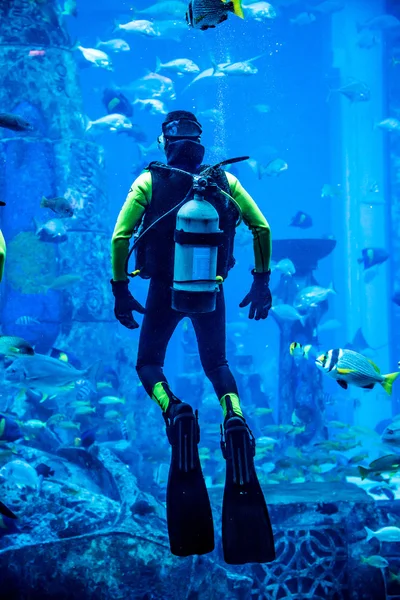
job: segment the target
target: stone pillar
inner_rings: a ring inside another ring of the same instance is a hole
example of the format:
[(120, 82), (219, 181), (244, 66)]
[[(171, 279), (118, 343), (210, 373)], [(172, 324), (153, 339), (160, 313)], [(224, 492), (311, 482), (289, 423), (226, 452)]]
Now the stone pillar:
[[(380, 348), (373, 359), (385, 373), (396, 368), (390, 363), (388, 346), (389, 332), (388, 304), (389, 292), (388, 274), (389, 268), (387, 263), (381, 266), (375, 278), (369, 282), (365, 281), (362, 267), (357, 262), (364, 247), (387, 247), (388, 235), (388, 200), (385, 196), (384, 133), (374, 127), (375, 122), (385, 117), (386, 111), (383, 76), (383, 46), (381, 42), (371, 49), (362, 49), (357, 44), (358, 36), (357, 25), (385, 12), (384, 1), (349, 0), (346, 4), (346, 9), (332, 15), (332, 71), (329, 83), (334, 90), (354, 79), (366, 83), (372, 92), (368, 102), (351, 102), (339, 92), (332, 92), (329, 102), (331, 106), (331, 184), (342, 184), (343, 195), (340, 201), (332, 200), (331, 207), (333, 226), (338, 242), (335, 254), (334, 279), (337, 284), (336, 314), (340, 314), (345, 322), (346, 338), (341, 344), (352, 339), (356, 331), (360, 326), (371, 347)], [(370, 394), (352, 387), (349, 393), (351, 399), (357, 399), (354, 420), (358, 425), (374, 427), (378, 416), (383, 419), (391, 415), (391, 404), (381, 386), (377, 386)], [(369, 192), (377, 183), (380, 193)]]
[[(390, 282), (391, 286), (390, 296), (400, 297), (400, 137), (397, 132), (383, 134), (387, 141), (389, 166), (389, 178), (388, 201), (390, 205), (390, 230), (388, 231), (389, 249), (391, 256)], [(400, 62), (400, 55), (398, 37), (389, 34), (386, 41), (387, 73), (386, 82), (388, 89), (388, 110), (385, 116), (400, 119)], [(400, 359), (400, 305), (391, 302), (391, 328), (390, 332), (391, 364), (395, 365)], [(387, 0), (386, 12), (395, 16), (400, 20), (400, 6), (396, 0)], [(400, 413), (400, 385), (393, 387), (393, 414)]]
[[(37, 338), (39, 351), (47, 351), (53, 344), (71, 348), (87, 363), (97, 355), (108, 358), (116, 351), (110, 341), (109, 323), (114, 321), (108, 282), (110, 275), (109, 251), (111, 225), (108, 214), (108, 201), (105, 189), (105, 171), (103, 149), (85, 135), (82, 101), (76, 62), (57, 0), (47, 0), (45, 4), (28, 0), (5, 1), (0, 3), (0, 65), (2, 76), (0, 95), (0, 111), (16, 113), (30, 122), (34, 130), (20, 133), (0, 128), (0, 175), (1, 197), (8, 203), (3, 212), (1, 226), (9, 249), (1, 312), (3, 332), (30, 335)], [(64, 220), (68, 230), (68, 241), (58, 245), (41, 242), (35, 236), (34, 217), (40, 224), (57, 215), (39, 207), (43, 195), (48, 197), (63, 196), (71, 199), (74, 206), (74, 218)], [(80, 275), (81, 281), (70, 288), (60, 291), (45, 291), (45, 287), (56, 277), (67, 274)], [(42, 323), (37, 332), (15, 325), (15, 319), (26, 315), (32, 316)], [(43, 55), (32, 56), (32, 50), (43, 50)]]

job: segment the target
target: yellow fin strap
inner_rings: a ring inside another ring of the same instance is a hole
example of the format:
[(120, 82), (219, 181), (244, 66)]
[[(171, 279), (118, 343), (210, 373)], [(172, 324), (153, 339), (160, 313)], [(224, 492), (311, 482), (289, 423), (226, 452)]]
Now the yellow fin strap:
[(169, 397), (164, 388), (165, 382), (160, 382), (155, 384), (153, 388), (151, 397), (160, 407), (164, 412), (167, 410), (169, 403)]
[(139, 275), (140, 274), (140, 270), (136, 270), (130, 273), (128, 273), (128, 276), (132, 278), (133, 278)]
[(369, 363), (373, 366), (374, 370), (378, 373), (380, 373), (380, 369), (379, 368), (372, 360), (368, 359), (367, 359)]
[(338, 374), (347, 374), (354, 373), (355, 371), (351, 369), (344, 369), (338, 368), (337, 371)]
[(226, 397), (229, 396), (232, 406), (234, 412), (241, 417), (244, 418), (240, 405), (240, 401), (238, 396), (237, 395), (233, 393), (228, 393), (230, 394), (225, 394), (220, 400), (220, 404), (222, 408), (225, 419), (227, 412), (226, 401)]

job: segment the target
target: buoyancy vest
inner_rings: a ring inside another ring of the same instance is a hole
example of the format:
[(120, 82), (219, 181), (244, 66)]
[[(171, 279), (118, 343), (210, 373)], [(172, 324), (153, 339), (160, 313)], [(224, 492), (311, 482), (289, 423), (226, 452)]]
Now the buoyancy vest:
[[(183, 201), (190, 190), (193, 182), (192, 176), (178, 171), (160, 162), (154, 161), (146, 168), (151, 172), (152, 182), (152, 197), (149, 206), (147, 207), (138, 232), (144, 231), (158, 219), (171, 210), (169, 214), (152, 226), (138, 243), (136, 249), (136, 269), (140, 271), (140, 276), (144, 278), (160, 278), (172, 281), (174, 269), (174, 233), (176, 225), (176, 218), (179, 208), (173, 211), (171, 209)], [(224, 232), (224, 240), (218, 249), (217, 274), (225, 279), (235, 263), (233, 251), (236, 226), (239, 216), (239, 212), (235, 205), (217, 190), (206, 197), (207, 201), (211, 203), (217, 211), (219, 216), (219, 229)], [(220, 168), (210, 168), (206, 165), (202, 165), (198, 171), (198, 175), (208, 168), (207, 174), (215, 184), (228, 194), (231, 194), (229, 183), (225, 172)]]

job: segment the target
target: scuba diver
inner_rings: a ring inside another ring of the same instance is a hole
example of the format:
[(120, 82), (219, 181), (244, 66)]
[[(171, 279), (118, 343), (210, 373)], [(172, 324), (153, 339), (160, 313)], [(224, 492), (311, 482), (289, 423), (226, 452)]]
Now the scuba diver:
[[(211, 552), (214, 548), (214, 532), (211, 508), (198, 454), (200, 435), (197, 411), (174, 395), (163, 372), (164, 360), (169, 341), (178, 323), (185, 317), (190, 317), (196, 335), (202, 367), (214, 388), (223, 411), (224, 423), (221, 427), (221, 448), (227, 464), (222, 516), (222, 536), (225, 561), (230, 564), (260, 563), (273, 561), (275, 557), (274, 540), (266, 503), (254, 467), (255, 439), (244, 417), (240, 404), (237, 386), (226, 359), (225, 306), (223, 283), (234, 264), (233, 247), (236, 226), (242, 219), (253, 233), (255, 266), (251, 288), (239, 307), (250, 306), (248, 318), (258, 320), (267, 318), (272, 302), (269, 286), (270, 274), (271, 238), (269, 225), (254, 201), (232, 174), (223, 170), (220, 166), (248, 159), (243, 157), (210, 166), (202, 165), (205, 149), (201, 142), (202, 127), (193, 113), (179, 110), (168, 113), (164, 120), (158, 142), (165, 152), (167, 164), (152, 161), (133, 183), (117, 220), (111, 243), (113, 277), (111, 283), (115, 301), (114, 313), (120, 323), (130, 329), (139, 328), (132, 311), (144, 314), (138, 348), (137, 373), (147, 393), (161, 407), (172, 452), (167, 492), (167, 519), (171, 552), (179, 557)], [(130, 294), (128, 275), (151, 279), (145, 308)], [(128, 274), (128, 260), (134, 248), (136, 253), (135, 271)], [(134, 234), (135, 240), (131, 252), (128, 244)]]

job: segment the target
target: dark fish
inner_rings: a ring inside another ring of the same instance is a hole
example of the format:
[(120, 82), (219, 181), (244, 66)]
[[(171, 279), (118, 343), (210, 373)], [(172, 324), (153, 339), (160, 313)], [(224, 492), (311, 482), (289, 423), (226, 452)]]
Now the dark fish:
[(6, 203), (0, 200), (0, 206), (6, 206)]
[(234, 0), (225, 2), (222, 0), (190, 0), (186, 14), (186, 21), (191, 27), (203, 30), (210, 28), (214, 28), (228, 18), (228, 13), (233, 13), (242, 18), (244, 17), (241, 0)]
[(128, 117), (133, 117), (133, 108), (131, 103), (126, 97), (123, 93), (116, 89), (110, 88), (106, 88), (103, 93), (102, 102), (106, 109), (108, 114), (116, 114), (114, 113), (122, 114)]
[(130, 508), (131, 511), (133, 515), (145, 516), (149, 514), (154, 514), (155, 510), (154, 506), (150, 505), (146, 500), (137, 500)]
[(44, 196), (43, 195), (40, 206), (43, 208), (48, 208), (57, 214), (61, 218), (68, 218), (73, 216), (74, 210), (71, 201), (66, 199), (63, 197), (58, 197), (49, 199)]
[(6, 128), (15, 131), (30, 131), (33, 129), (32, 125), (21, 117), (17, 115), (10, 113), (0, 113), (0, 127)]
[(17, 519), (17, 517), (5, 504), (0, 501), (0, 514), (11, 519)]
[(399, 290), (395, 292), (392, 298), (393, 302), (397, 305), (400, 306), (400, 290)]
[(376, 486), (374, 487), (369, 489), (369, 493), (371, 493), (375, 495), (384, 495), (390, 500), (395, 500), (395, 495), (393, 491), (390, 488), (382, 486)]
[(21, 338), (16, 336), (4, 336), (0, 336), (0, 355), (10, 356), (21, 355), (34, 355), (34, 350), (27, 341)]
[(357, 260), (359, 264), (364, 263), (364, 270), (368, 269), (376, 265), (384, 263), (389, 257), (389, 254), (382, 248), (374, 248), (371, 247), (362, 249), (362, 257)]
[(54, 219), (49, 221), (37, 229), (36, 234), (40, 240), (44, 242), (57, 243), (61, 243), (67, 240), (67, 232), (64, 224), (61, 219)]
[(81, 440), (81, 446), (85, 448), (88, 448), (94, 444), (96, 440), (96, 430), (92, 428), (92, 429), (87, 430), (81, 434), (80, 438)]
[(294, 217), (292, 219), (290, 226), (297, 227), (302, 229), (306, 229), (312, 227), (313, 223), (311, 216), (301, 211), (298, 211)]
[(34, 468), (39, 476), (41, 475), (45, 478), (47, 478), (50, 476), (54, 476), (55, 472), (55, 471), (50, 468), (49, 466), (44, 463), (40, 463), (39, 465)]
[(66, 351), (53, 347), (50, 352), (50, 356), (58, 359), (62, 361), (70, 364), (77, 369), (83, 368), (81, 362), (75, 354), (69, 351)]
[(0, 515), (0, 537), (13, 534), (19, 532), (19, 530), (16, 525), (15, 520), (14, 518), (10, 518), (1, 514)]
[(10, 417), (0, 413), (0, 440), (5, 441), (12, 442), (23, 437), (23, 434), (17, 423), (14, 419)]
[(363, 82), (356, 80), (352, 80), (352, 81), (343, 86), (335, 91), (339, 92), (347, 98), (352, 102), (364, 102), (370, 100), (371, 94), (369, 87)]
[(339, 509), (337, 505), (333, 503), (319, 503), (317, 506), (316, 510), (321, 514), (326, 515), (332, 515), (337, 513)]

